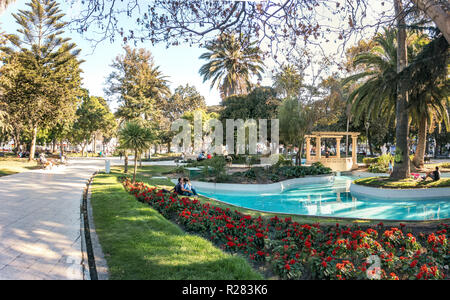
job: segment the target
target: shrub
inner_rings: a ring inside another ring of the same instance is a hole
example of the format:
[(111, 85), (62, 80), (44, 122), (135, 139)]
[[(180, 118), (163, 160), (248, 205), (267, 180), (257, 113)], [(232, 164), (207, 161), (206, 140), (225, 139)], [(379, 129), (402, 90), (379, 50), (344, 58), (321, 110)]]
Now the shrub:
[(378, 158), (376, 157), (366, 157), (362, 159), (362, 162), (367, 165), (369, 165), (377, 162)]
[(446, 168), (450, 169), (450, 163), (448, 162), (444, 163), (441, 163), (439, 166), (442, 168)]
[(382, 164), (376, 163), (375, 164), (371, 164), (368, 169), (369, 172), (376, 173), (386, 173), (388, 171), (388, 167)]

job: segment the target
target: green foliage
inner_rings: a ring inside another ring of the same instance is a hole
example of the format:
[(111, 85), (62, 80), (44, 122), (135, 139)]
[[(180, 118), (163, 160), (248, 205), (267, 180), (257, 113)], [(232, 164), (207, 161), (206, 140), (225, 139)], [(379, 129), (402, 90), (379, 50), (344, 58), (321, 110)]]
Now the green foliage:
[(121, 148), (126, 149), (133, 150), (138, 153), (140, 153), (149, 148), (151, 144), (155, 137), (151, 129), (143, 126), (136, 122), (129, 122), (124, 125), (124, 127), (119, 130), (119, 140)]
[(367, 165), (373, 164), (377, 162), (378, 161), (378, 157), (364, 157), (362, 160), (363, 163)]
[(114, 115), (110, 111), (106, 101), (100, 97), (89, 96), (88, 92), (86, 89), (81, 98), (81, 103), (76, 112), (76, 121), (73, 123), (71, 141), (75, 143), (83, 143), (83, 149), (89, 142), (94, 134), (94, 133), (99, 132), (103, 133), (107, 137), (112, 136), (115, 132), (117, 125)]
[(264, 70), (263, 65), (262, 51), (256, 46), (256, 42), (251, 42), (242, 35), (238, 37), (234, 34), (223, 33), (214, 40), (206, 44), (205, 48), (208, 52), (203, 53), (199, 58), (209, 61), (199, 69), (199, 73), (203, 77), (203, 81), (211, 80), (211, 89), (215, 86), (219, 87), (220, 92), (223, 99), (234, 94), (246, 94), (251, 88), (250, 76), (256, 76), (260, 79), (262, 78), (261, 74)]
[(7, 37), (13, 48), (2, 48), (5, 54), (1, 71), (0, 86), (2, 90), (2, 99), (6, 103), (11, 124), (16, 124), (14, 129), (17, 136), (17, 131), (30, 130), (32, 134), (32, 144), (31, 151), (33, 155), (38, 128), (50, 127), (72, 118), (77, 105), (81, 82), (80, 71), (80, 62), (77, 58), (79, 51), (74, 43), (69, 43), (70, 39), (61, 37), (67, 23), (62, 20), (64, 15), (61, 11), (57, 2), (50, 0), (31, 0), (28, 4), (29, 10), (20, 10), (18, 14), (13, 15), (20, 27), (17, 35), (11, 34)]
[(211, 167), (212, 169), (212, 174), (216, 179), (217, 180), (219, 179), (226, 174), (226, 161), (224, 157), (219, 155), (218, 155), (216, 156), (215, 156), (210, 159), (205, 160), (205, 168)]
[(116, 114), (121, 120), (127, 121), (137, 119), (144, 119), (158, 123), (160, 114), (159, 104), (170, 92), (166, 78), (155, 64), (151, 53), (143, 48), (139, 49), (133, 49), (128, 46), (124, 46), (125, 54), (117, 56), (111, 65), (114, 70), (108, 77), (107, 82), (106, 94), (110, 96), (117, 97), (120, 104)]
[(286, 65), (283, 65), (280, 70), (277, 74), (273, 76), (273, 86), (276, 91), (280, 95), (284, 98), (291, 98), (296, 96), (300, 93), (300, 89), (302, 86), (303, 78), (296, 67), (290, 64)]
[(245, 120), (250, 119), (270, 119), (277, 116), (277, 110), (281, 102), (276, 96), (275, 90), (269, 87), (256, 87), (248, 95), (236, 95), (228, 97), (222, 101), (224, 108), (220, 115), (221, 120), (232, 119), (241, 119)]
[[(279, 115), (280, 141), (287, 145), (295, 146), (301, 148), (302, 148), (305, 136), (311, 129), (313, 124), (314, 116), (313, 112), (305, 105), (295, 98), (291, 98), (283, 101), (283, 102), (279, 109)], [(297, 161), (300, 162), (300, 150), (297, 157)]]
[(135, 121), (133, 122), (127, 122), (124, 127), (119, 130), (119, 136), (120, 148), (125, 149), (134, 150), (134, 164), (133, 183), (135, 180), (137, 169), (137, 159), (140, 153), (141, 153), (150, 147), (155, 138), (155, 134), (150, 128), (143, 126)]

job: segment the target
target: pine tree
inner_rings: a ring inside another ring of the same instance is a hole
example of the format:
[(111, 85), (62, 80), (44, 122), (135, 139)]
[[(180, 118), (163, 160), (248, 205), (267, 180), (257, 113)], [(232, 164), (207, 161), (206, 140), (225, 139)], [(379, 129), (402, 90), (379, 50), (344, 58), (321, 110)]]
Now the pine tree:
[[(64, 117), (67, 107), (73, 107), (76, 103), (81, 79), (79, 65), (81, 61), (76, 60), (79, 52), (74, 43), (69, 43), (70, 39), (61, 37), (64, 32), (63, 28), (68, 24), (61, 19), (65, 16), (59, 8), (59, 4), (52, 0), (32, 0), (27, 5), (30, 10), (20, 10), (18, 14), (12, 14), (21, 28), (17, 30), (18, 35), (9, 35), (8, 39), (15, 47), (3, 49), (9, 56), (7, 62), (16, 64), (17, 68), (6, 74), (6, 83), (16, 87), (21, 91), (21, 97), (6, 97), (9, 105), (22, 113), (27, 126), (32, 132), (32, 139), (30, 153), (30, 160), (34, 158), (37, 132), (39, 127), (46, 127)], [(15, 93), (6, 87), (6, 93)]]

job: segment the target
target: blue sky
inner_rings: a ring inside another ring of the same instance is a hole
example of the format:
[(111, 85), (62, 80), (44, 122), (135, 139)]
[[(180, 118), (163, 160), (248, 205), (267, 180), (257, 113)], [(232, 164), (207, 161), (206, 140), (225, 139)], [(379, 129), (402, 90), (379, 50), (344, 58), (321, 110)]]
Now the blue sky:
[[(202, 77), (198, 73), (200, 66), (206, 62), (197, 58), (204, 52), (204, 49), (186, 46), (179, 46), (166, 49), (164, 44), (153, 46), (149, 43), (140, 43), (136, 46), (145, 48), (151, 52), (154, 57), (155, 63), (160, 66), (160, 70), (168, 77), (172, 91), (178, 86), (187, 84), (194, 85), (205, 98), (207, 105), (214, 105), (220, 103), (220, 97), (218, 92), (215, 88), (210, 91), (210, 82), (203, 83)], [(112, 71), (110, 65), (113, 59), (119, 54), (123, 53), (122, 46), (124, 45), (119, 41), (112, 43), (108, 40), (101, 43), (94, 49), (90, 43), (82, 36), (76, 32), (66, 32), (65, 36), (70, 37), (78, 46), (82, 51), (79, 57), (86, 61), (82, 66), (83, 72), (83, 87), (89, 89), (91, 95), (100, 96), (104, 96), (103, 87), (105, 81), (105, 77)], [(22, 0), (18, 0), (15, 4), (10, 5), (6, 11), (0, 16), (0, 29), (7, 33), (16, 33), (17, 25), (11, 13), (17, 13), (18, 9), (27, 9), (26, 1)], [(67, 5), (62, 1), (58, 1), (62, 10), (67, 13)], [(117, 103), (110, 103), (112, 110), (117, 107)]]

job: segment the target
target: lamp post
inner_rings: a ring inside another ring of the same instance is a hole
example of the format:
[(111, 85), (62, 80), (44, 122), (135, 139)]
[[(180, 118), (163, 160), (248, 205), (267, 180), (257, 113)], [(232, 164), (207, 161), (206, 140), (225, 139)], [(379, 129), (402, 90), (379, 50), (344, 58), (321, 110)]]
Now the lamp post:
[(367, 140), (366, 147), (366, 155), (367, 155), (369, 148), (369, 144), (368, 131), (370, 124), (367, 120), (365, 123), (366, 135)]

